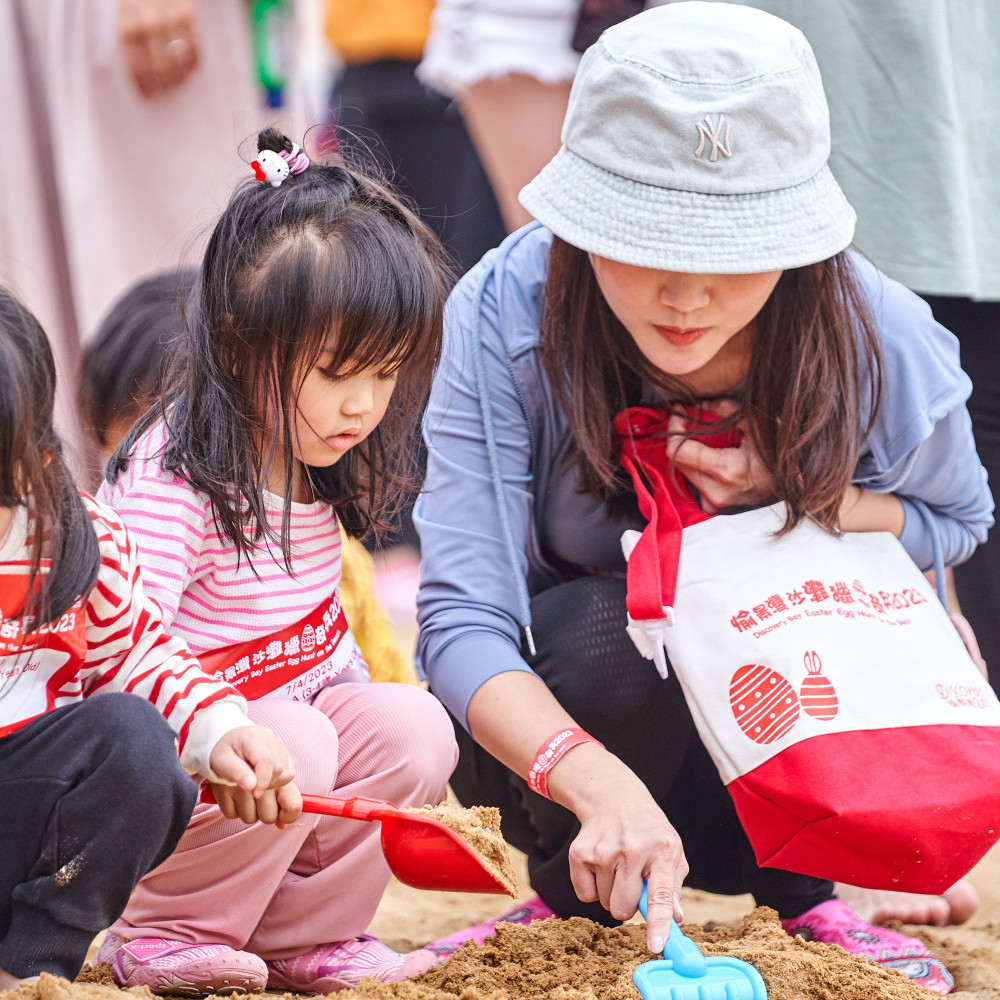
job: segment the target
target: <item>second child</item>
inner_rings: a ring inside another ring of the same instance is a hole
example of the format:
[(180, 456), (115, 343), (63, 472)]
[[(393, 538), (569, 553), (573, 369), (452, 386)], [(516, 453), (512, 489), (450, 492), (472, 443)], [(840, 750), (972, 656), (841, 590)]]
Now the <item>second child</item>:
[(136, 882), (168, 855), (182, 834), (198, 793), (192, 776), (209, 780), (228, 817), (285, 825), (295, 821), (301, 806), (287, 749), (267, 729), (248, 722), (245, 700), (225, 682), (206, 676), (180, 640), (164, 633), (159, 608), (146, 596), (131, 540), (116, 515), (80, 492), (72, 480), (53, 421), (56, 373), (50, 345), (36, 318), (6, 290), (0, 288), (0, 798), (5, 816), (0, 831), (0, 991), (45, 972), (73, 979), (79, 972), (93, 938), (121, 913)]
[[(139, 422), (116, 454), (100, 496), (117, 509), (140, 545), (144, 573), (171, 629), (250, 701), (250, 716), (279, 732), (295, 756), (297, 785), (305, 792), (386, 799), (403, 806), (440, 802), (458, 755), (450, 720), (435, 698), (414, 684), (372, 684), (340, 604), (341, 526), (354, 536), (384, 529), (412, 483), (405, 461), (439, 349), (446, 282), (439, 245), (426, 228), (382, 186), (342, 166), (312, 165), (291, 142), (270, 128), (260, 134), (254, 180), (237, 190), (211, 234), (162, 406)], [(365, 977), (394, 981), (424, 972), (438, 960), (429, 950), (398, 954), (365, 932), (391, 875), (380, 850), (379, 825), (329, 817), (306, 817), (279, 836), (265, 827), (243, 828), (202, 804), (173, 855), (139, 884), (98, 954), (122, 986), (145, 985), (160, 993), (213, 992), (237, 969), (250, 988), (325, 993), (352, 986)]]

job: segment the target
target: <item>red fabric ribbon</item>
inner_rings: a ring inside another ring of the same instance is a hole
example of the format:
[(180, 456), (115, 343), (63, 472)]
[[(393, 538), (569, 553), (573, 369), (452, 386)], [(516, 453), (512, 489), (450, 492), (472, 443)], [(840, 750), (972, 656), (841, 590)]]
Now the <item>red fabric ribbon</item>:
[[(690, 483), (676, 470), (670, 471), (667, 450), (667, 433), (670, 411), (644, 407), (632, 407), (616, 415), (614, 426), (621, 439), (621, 462), (631, 475), (637, 494), (640, 512), (649, 521), (629, 558), (627, 569), (627, 611), (634, 620), (657, 620), (665, 617), (663, 607), (673, 607), (683, 528), (711, 518), (699, 506)], [(709, 429), (692, 439), (713, 448), (739, 448), (742, 431), (734, 429), (713, 433)], [(707, 427), (721, 420), (716, 413), (696, 407), (685, 407), (686, 414), (693, 423)]]

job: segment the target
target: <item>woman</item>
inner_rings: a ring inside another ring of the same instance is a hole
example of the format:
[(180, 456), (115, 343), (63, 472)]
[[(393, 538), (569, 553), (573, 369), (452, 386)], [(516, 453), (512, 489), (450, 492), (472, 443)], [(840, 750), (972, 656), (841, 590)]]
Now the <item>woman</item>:
[(709, 402), (745, 430), (740, 448), (713, 450), (678, 434), (667, 448), (709, 511), (785, 500), (793, 522), (808, 517), (830, 530), (893, 532), (921, 567), (931, 564), (931, 540), (909, 497), (928, 505), (949, 563), (964, 560), (986, 535), (992, 507), (963, 406), (970, 390), (953, 341), (918, 299), (848, 251), (855, 217), (828, 170), (829, 132), (825, 98), (812, 53), (801, 33), (768, 14), (725, 4), (679, 3), (651, 10), (608, 30), (583, 58), (563, 128), (563, 148), (520, 197), (541, 225), (518, 231), (457, 286), (450, 303), (446, 348), (426, 418), (430, 469), (416, 519), (423, 547), (419, 658), (432, 687), (465, 730), (453, 786), (461, 799), (499, 805), (509, 841), (528, 853), (532, 883), (548, 910), (606, 921), (632, 916), (645, 878), (649, 884), (648, 946), (660, 951), (683, 884), (723, 893), (749, 892), (778, 911), (786, 927), (896, 967), (931, 989), (948, 993), (951, 977), (917, 940), (865, 924), (834, 897), (831, 882), (757, 866), (728, 796), (696, 733), (675, 678), (661, 681), (625, 635), (624, 528), (641, 526), (636, 500), (618, 463), (612, 418), (628, 405)]

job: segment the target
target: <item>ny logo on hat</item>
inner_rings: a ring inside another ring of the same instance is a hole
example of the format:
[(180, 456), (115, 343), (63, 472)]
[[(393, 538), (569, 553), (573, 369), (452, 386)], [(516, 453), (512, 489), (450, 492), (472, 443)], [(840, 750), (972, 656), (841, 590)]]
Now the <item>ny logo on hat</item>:
[[(724, 114), (719, 113), (717, 125), (713, 126), (710, 114), (706, 113), (704, 122), (700, 121), (696, 125), (700, 138), (699, 144), (694, 154), (696, 158), (700, 158), (705, 150), (707, 139), (712, 144), (709, 158), (710, 162), (717, 162), (720, 151), (727, 159), (733, 155), (730, 143), (731, 123), (727, 121)], [(722, 142), (723, 130), (725, 131), (725, 138)]]

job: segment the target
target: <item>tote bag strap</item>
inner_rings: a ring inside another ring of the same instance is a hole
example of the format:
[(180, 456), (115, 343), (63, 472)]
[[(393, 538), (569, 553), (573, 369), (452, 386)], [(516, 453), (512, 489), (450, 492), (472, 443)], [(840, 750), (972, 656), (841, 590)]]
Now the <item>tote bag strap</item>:
[[(633, 406), (617, 415), (613, 424), (621, 439), (621, 462), (631, 476), (637, 495), (640, 512), (648, 522), (627, 561), (627, 610), (631, 619), (648, 621), (668, 619), (675, 597), (683, 528), (710, 518), (700, 507), (689, 484), (669, 467), (666, 443), (670, 411)], [(714, 447), (738, 447), (742, 433), (735, 430), (701, 436), (694, 439)], [(708, 424), (718, 419), (714, 413), (698, 408), (687, 408), (688, 417), (699, 423)]]

